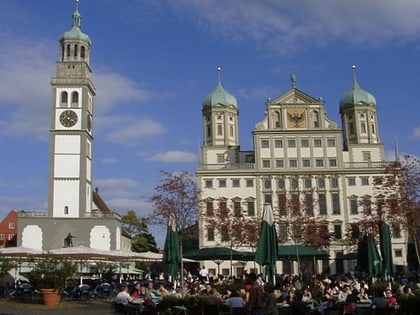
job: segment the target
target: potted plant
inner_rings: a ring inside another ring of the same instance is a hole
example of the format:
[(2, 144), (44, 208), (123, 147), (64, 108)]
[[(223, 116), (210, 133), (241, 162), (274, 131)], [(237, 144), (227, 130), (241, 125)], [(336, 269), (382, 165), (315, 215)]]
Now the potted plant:
[(39, 289), (45, 305), (55, 306), (59, 304), (61, 299), (61, 294), (65, 288), (69, 283), (75, 274), (77, 267), (72, 261), (55, 257), (51, 255), (44, 255), (36, 259), (33, 263), (33, 268), (29, 275), (30, 280), (32, 281), (35, 287)]

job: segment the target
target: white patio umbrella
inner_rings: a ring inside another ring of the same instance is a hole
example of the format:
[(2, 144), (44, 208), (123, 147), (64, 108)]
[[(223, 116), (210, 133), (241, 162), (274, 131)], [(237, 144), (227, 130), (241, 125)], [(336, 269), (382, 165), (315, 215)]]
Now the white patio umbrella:
[(1, 254), (5, 257), (16, 257), (23, 258), (41, 255), (45, 252), (41, 251), (43, 250), (30, 248), (19, 246), (17, 247), (12, 247), (0, 248), (0, 254)]

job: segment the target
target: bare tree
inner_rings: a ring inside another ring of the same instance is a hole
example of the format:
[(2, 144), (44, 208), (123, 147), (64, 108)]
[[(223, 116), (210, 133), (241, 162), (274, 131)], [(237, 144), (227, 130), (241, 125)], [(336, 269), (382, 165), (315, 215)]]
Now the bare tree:
[[(198, 202), (199, 194), (194, 174), (186, 171), (178, 173), (173, 172), (161, 171), (161, 177), (158, 185), (154, 188), (155, 194), (150, 197), (149, 202), (153, 205), (153, 210), (149, 218), (150, 223), (168, 227), (170, 219), (174, 219), (176, 231), (178, 232), (180, 243), (180, 254), (181, 258), (183, 254), (182, 245), (182, 239), (188, 228), (197, 222), (198, 216)], [(181, 259), (181, 279), (182, 285), (184, 280), (183, 273), (183, 263)]]
[(315, 205), (319, 203), (318, 200), (314, 200), (312, 189), (305, 192), (294, 191), (288, 194), (284, 193), (278, 196), (279, 203), (278, 207), (279, 211), (279, 243), (285, 243), (290, 240), (295, 246), (297, 260), (299, 268), (301, 268), (301, 259), (298, 245), (303, 245), (315, 248), (325, 248), (329, 246), (332, 237), (334, 233), (330, 232), (328, 226), (328, 221), (321, 216), (315, 216), (314, 211)]
[(398, 233), (401, 228), (406, 231), (408, 235), (408, 242), (414, 244), (417, 260), (417, 267), (420, 263), (419, 244), (420, 212), (420, 158), (410, 155), (405, 155), (402, 159), (395, 162), (387, 167), (387, 175), (377, 183), (381, 196), (380, 210), (383, 206), (387, 210), (386, 215), (386, 219), (390, 224), (394, 233)]

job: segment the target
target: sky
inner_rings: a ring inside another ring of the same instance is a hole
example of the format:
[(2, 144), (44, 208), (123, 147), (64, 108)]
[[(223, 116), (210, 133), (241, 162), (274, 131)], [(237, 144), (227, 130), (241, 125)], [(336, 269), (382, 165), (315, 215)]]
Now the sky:
[[(237, 98), (239, 110), (239, 138), (242, 150), (252, 150), (252, 131), (257, 123), (264, 118), (265, 100), (275, 98), (290, 90), (290, 75), (296, 74), (296, 87), (312, 96), (323, 97), (329, 118), (339, 123), (339, 98), (351, 88), (353, 78), (352, 65), (357, 65), (356, 74), (359, 85), (376, 97), (380, 139), (384, 144), (387, 157), (393, 159), (395, 139), (401, 152), (420, 156), (420, 0), (358, 0), (348, 1), (326, 0), (223, 0), (79, 0), (82, 30), (92, 39), (91, 64), (97, 95), (95, 99), (93, 185), (111, 208), (122, 214), (131, 209), (141, 217), (149, 215), (152, 207), (147, 202), (160, 178), (160, 171), (195, 171), (203, 137), (201, 108), (203, 99), (217, 86), (217, 66), (222, 67), (221, 78), (224, 88)], [(55, 64), (59, 57), (59, 40), (62, 34), (70, 29), (76, 0), (0, 0), (0, 209), (0, 220), (11, 210), (45, 211), (47, 203), (49, 132), (51, 97), (50, 78), (55, 75)], [(164, 234), (158, 227), (149, 227), (159, 246), (163, 246)]]

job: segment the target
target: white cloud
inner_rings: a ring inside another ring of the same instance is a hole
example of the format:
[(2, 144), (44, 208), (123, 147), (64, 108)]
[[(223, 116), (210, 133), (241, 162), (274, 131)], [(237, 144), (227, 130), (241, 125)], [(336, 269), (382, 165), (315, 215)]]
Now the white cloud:
[(109, 115), (107, 116), (103, 116), (97, 117), (97, 125), (101, 132), (107, 140), (118, 143), (130, 146), (135, 146), (139, 144), (136, 142), (143, 138), (152, 137), (164, 134), (166, 130), (164, 125), (151, 119), (132, 116), (116, 115)]
[(413, 131), (412, 136), (413, 139), (420, 139), (420, 127), (416, 127)]
[(115, 158), (104, 158), (100, 161), (102, 161), (102, 163), (107, 164), (116, 164), (120, 162), (120, 160)]
[(361, 0), (347, 1), (325, 0), (321, 2), (310, 0), (279, 1), (275, 0), (256, 1), (252, 0), (234, 0), (221, 2), (216, 0), (180, 0), (175, 2), (167, 1), (167, 5), (178, 15), (182, 17), (186, 16), (201, 27), (227, 39), (237, 41), (253, 41), (266, 50), (272, 50), (284, 53), (289, 53), (297, 49), (305, 49), (314, 45), (322, 46), (335, 41), (340, 41), (370, 46), (392, 41), (397, 44), (407, 41), (415, 41), (419, 38), (420, 30), (420, 2), (413, 0), (377, 0), (367, 1)]
[(128, 102), (132, 104), (138, 105), (139, 103), (143, 103), (152, 97), (152, 93), (143, 89), (138, 86), (138, 83), (120, 74), (107, 71), (108, 70), (103, 71), (99, 70), (95, 71), (93, 79), (97, 90), (100, 91), (95, 100), (95, 104), (99, 104), (95, 108), (96, 113), (100, 115), (107, 113), (116, 105), (122, 106), (120, 105)]
[(170, 150), (172, 151), (169, 151), (158, 153), (150, 157), (149, 160), (164, 162), (171, 163), (184, 163), (184, 162), (188, 163), (192, 162), (197, 161), (197, 156), (194, 154), (190, 152), (184, 151)]
[[(0, 107), (2, 111), (2, 118), (0, 122), (0, 132), (8, 136), (19, 137), (28, 137), (47, 141), (49, 135), (48, 129), (51, 105), (51, 90), (49, 86), (50, 77), (54, 76), (57, 46), (55, 42), (44, 41), (39, 38), (31, 40), (31, 46), (24, 40), (13, 40), (0, 34), (0, 39), (3, 43), (0, 47), (0, 68), (2, 72), (0, 88)], [(143, 89), (133, 80), (120, 74), (106, 70), (95, 71), (93, 80), (99, 92), (95, 101), (95, 112), (100, 115), (108, 115), (116, 105), (120, 110), (124, 105), (127, 109), (131, 104), (143, 103), (152, 98), (153, 94)], [(150, 122), (145, 130), (152, 134), (162, 129), (159, 124)], [(111, 140), (125, 135), (130, 138), (129, 126), (115, 134), (110, 135)], [(116, 130), (115, 126), (110, 130)]]

